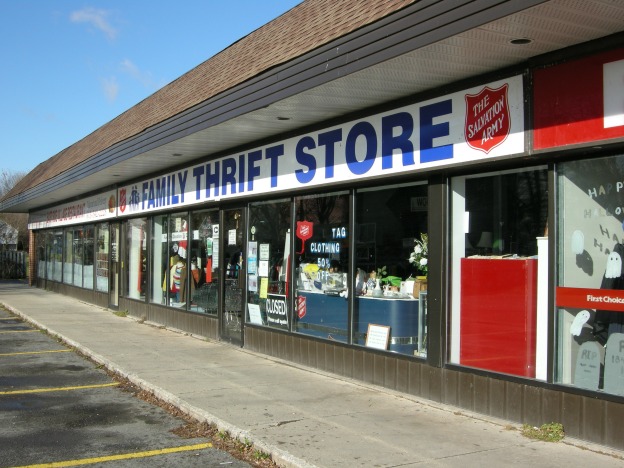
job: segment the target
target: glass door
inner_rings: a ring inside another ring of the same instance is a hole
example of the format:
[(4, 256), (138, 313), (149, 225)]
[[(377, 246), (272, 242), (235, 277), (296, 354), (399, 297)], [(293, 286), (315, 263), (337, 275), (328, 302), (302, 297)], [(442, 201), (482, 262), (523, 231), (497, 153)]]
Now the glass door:
[(119, 279), (120, 273), (119, 264), (120, 242), (119, 230), (120, 228), (118, 223), (111, 223), (110, 228), (110, 256), (109, 279), (109, 307), (113, 309), (117, 309), (119, 304)]
[(220, 335), (223, 340), (235, 344), (242, 345), (243, 337), (243, 292), (245, 288), (244, 255), (244, 209), (239, 208), (222, 211), (222, 233), (221, 238), (222, 246), (220, 258), (222, 285), (222, 304), (220, 318)]

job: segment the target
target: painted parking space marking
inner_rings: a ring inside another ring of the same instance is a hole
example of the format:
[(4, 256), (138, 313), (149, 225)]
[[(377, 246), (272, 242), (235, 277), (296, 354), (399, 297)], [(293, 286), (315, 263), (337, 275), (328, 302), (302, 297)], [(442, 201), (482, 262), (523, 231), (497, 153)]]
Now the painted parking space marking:
[(0, 392), (0, 396), (9, 395), (29, 394), (51, 392), (68, 391), (99, 388), (112, 387), (120, 385), (117, 381), (112, 383), (100, 384), (80, 386), (66, 387), (40, 388), (42, 389), (17, 390), (11, 391)]
[(57, 353), (72, 352), (72, 350), (68, 349), (60, 349), (62, 350), (58, 350), (36, 351), (25, 352), (5, 353), (0, 353), (0, 357), (24, 355), (33, 355), (40, 354), (53, 353)]
[(30, 329), (26, 330), (22, 330), (4, 331), (0, 331), (0, 334), (22, 333), (33, 332), (40, 332), (39, 330), (35, 329)]
[(151, 457), (161, 455), (212, 448), (212, 443), (202, 443), (199, 444), (183, 446), (147, 451), (130, 453), (115, 455), (81, 459), (56, 462), (42, 464), (26, 465), (17, 468), (44, 468), (42, 467), (55, 468), (77, 466), (114, 461)]

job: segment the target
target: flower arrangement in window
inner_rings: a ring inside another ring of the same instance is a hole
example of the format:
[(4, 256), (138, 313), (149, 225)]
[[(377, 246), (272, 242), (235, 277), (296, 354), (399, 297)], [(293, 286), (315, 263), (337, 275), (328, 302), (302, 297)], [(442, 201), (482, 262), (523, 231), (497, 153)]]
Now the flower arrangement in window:
[(413, 252), (411, 252), (408, 260), (417, 270), (422, 276), (427, 276), (428, 272), (428, 235), (423, 233), (420, 234), (420, 239), (415, 239), (414, 241), (415, 243)]

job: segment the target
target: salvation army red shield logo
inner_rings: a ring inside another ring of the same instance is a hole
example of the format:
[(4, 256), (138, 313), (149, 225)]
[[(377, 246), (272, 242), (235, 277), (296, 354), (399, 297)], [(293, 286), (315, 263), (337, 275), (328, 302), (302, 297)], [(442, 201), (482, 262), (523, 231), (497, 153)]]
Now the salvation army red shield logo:
[(510, 132), (510, 115), (508, 103), (508, 83), (494, 90), (486, 86), (481, 92), (473, 95), (469, 94), (465, 95), (466, 106), (465, 139), (469, 146), (486, 154), (506, 140)]
[(119, 190), (119, 208), (122, 213), (125, 211), (126, 207), (126, 190), (127, 189), (123, 188)]
[(297, 221), (296, 236), (302, 241), (302, 245), (301, 250), (298, 254), (303, 254), (305, 249), (305, 241), (309, 239), (313, 236), (313, 223), (306, 221)]
[(297, 305), (297, 314), (299, 319), (303, 319), (305, 317), (307, 310), (306, 301), (306, 297), (304, 296), (298, 296)]
[(112, 195), (109, 197), (108, 204), (108, 209), (109, 213), (113, 213), (115, 209), (115, 197), (116, 196)]

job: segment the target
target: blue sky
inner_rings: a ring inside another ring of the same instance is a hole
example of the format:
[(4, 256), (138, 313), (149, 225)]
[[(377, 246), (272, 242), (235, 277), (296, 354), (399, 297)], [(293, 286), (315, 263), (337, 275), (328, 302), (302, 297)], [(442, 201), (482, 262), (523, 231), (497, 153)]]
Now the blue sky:
[(56, 0), (0, 0), (0, 104), (0, 171), (27, 172), (93, 131), (239, 39), (298, 4), (302, 0), (183, 0), (175, 3), (158, 0)]

